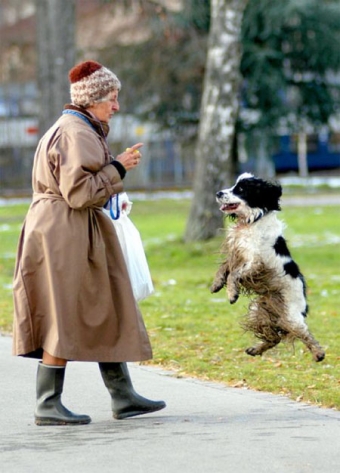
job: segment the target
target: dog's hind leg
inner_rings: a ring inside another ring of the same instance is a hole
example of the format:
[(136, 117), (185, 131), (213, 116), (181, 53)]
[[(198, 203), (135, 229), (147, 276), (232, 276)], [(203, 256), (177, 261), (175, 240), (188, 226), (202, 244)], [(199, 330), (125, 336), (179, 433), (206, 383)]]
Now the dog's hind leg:
[(325, 352), (318, 342), (312, 335), (309, 331), (305, 329), (302, 334), (298, 334), (297, 333), (296, 338), (302, 341), (310, 351), (312, 354), (314, 361), (318, 362), (322, 361), (325, 357)]
[(262, 341), (256, 345), (252, 347), (247, 348), (245, 351), (248, 355), (253, 356), (260, 356), (266, 351), (274, 347), (280, 343), (281, 339), (281, 338), (278, 334), (276, 339), (271, 341)]
[(285, 328), (290, 338), (294, 338), (302, 341), (312, 354), (314, 361), (318, 362), (322, 361), (325, 357), (325, 352), (318, 342), (313, 336), (310, 332), (308, 327), (306, 323), (306, 316), (307, 310), (303, 313), (297, 313), (297, 311), (290, 311), (289, 315), (285, 321)]
[(261, 296), (256, 299), (251, 301), (248, 313), (241, 325), (244, 329), (253, 333), (260, 341), (259, 343), (254, 346), (248, 348), (244, 351), (249, 355), (254, 356), (260, 356), (266, 351), (274, 347), (280, 343), (285, 334), (285, 333), (278, 323), (279, 317), (275, 310), (281, 303), (281, 297), (279, 293), (274, 296), (272, 294), (271, 296), (267, 295)]

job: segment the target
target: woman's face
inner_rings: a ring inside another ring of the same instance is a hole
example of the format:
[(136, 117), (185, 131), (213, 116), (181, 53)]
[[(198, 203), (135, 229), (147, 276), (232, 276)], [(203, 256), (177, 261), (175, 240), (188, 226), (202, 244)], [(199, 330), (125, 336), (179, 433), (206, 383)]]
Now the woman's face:
[(119, 106), (118, 97), (119, 91), (115, 90), (111, 92), (106, 100), (102, 102), (95, 103), (88, 108), (89, 111), (93, 113), (98, 120), (108, 123), (114, 114), (114, 113), (119, 111)]

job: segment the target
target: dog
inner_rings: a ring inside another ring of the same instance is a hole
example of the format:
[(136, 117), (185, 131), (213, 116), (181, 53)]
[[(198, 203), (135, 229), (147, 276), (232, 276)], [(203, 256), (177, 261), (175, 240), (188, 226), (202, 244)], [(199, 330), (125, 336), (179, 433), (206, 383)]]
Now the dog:
[(247, 348), (246, 353), (252, 356), (260, 355), (284, 341), (301, 340), (311, 352), (314, 360), (320, 362), (325, 358), (325, 352), (310, 332), (306, 323), (308, 308), (306, 297), (306, 285), (304, 277), (291, 255), (283, 234), (284, 225), (277, 217), (277, 212), (281, 210), (280, 203), (282, 188), (280, 184), (263, 180), (248, 173), (243, 173), (238, 178), (234, 187), (216, 192), (216, 199), (222, 212), (231, 219), (234, 223), (227, 228), (226, 238), (221, 249), (222, 254), (226, 254), (227, 258), (219, 267), (211, 287), (211, 292), (216, 293), (226, 286), (229, 302), (234, 305), (241, 292), (251, 297), (251, 301), (242, 325), (245, 330), (252, 332), (261, 341), (254, 346)]

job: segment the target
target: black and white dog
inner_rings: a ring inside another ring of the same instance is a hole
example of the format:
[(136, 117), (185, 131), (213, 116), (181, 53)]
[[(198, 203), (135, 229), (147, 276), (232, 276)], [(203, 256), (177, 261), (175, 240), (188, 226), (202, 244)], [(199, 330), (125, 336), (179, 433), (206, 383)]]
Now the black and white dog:
[(246, 172), (237, 179), (234, 187), (217, 192), (216, 199), (220, 206), (220, 210), (235, 222), (227, 229), (226, 239), (222, 247), (222, 253), (227, 255), (226, 261), (221, 264), (211, 287), (211, 292), (216, 293), (226, 286), (229, 300), (231, 304), (236, 302), (241, 292), (254, 297), (251, 301), (243, 323), (244, 328), (254, 333), (261, 342), (247, 349), (246, 353), (253, 356), (260, 355), (284, 340), (300, 339), (311, 352), (315, 361), (323, 361), (325, 352), (311, 334), (305, 322), (308, 310), (305, 280), (296, 263), (292, 258), (283, 234), (283, 224), (277, 217), (277, 211), (281, 210), (279, 201), (283, 191), (279, 184), (262, 180)]

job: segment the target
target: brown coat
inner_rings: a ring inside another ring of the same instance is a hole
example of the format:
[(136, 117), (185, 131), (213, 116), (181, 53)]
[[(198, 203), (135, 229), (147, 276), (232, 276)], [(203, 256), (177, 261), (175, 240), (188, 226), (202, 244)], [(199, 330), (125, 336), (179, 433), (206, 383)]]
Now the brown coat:
[(117, 237), (111, 221), (101, 210), (110, 195), (123, 191), (122, 179), (116, 168), (109, 163), (111, 159), (104, 139), (88, 124), (78, 117), (64, 114), (45, 135), (38, 145), (33, 168), (33, 200), (26, 217), (19, 242), (14, 281), (14, 327), (13, 354), (41, 358), (43, 349), (55, 357), (73, 360), (111, 362), (147, 360), (152, 356), (150, 344), (142, 318), (134, 299), (126, 267)]

